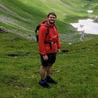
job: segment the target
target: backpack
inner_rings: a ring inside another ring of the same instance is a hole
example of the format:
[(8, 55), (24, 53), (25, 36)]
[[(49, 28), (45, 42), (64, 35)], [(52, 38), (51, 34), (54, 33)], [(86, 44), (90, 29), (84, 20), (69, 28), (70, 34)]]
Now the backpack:
[[(35, 29), (35, 34), (36, 40), (38, 43), (38, 32), (40, 28), (41, 24), (45, 24), (44, 23), (47, 21), (45, 20), (41, 22), (42, 23), (37, 25)], [(47, 32), (44, 34), (46, 34), (46, 38), (49, 33), (49, 29), (46, 25), (47, 29)]]
[[(42, 21), (40, 25), (39, 23), (36, 27), (35, 30), (36, 42), (38, 42), (39, 41), (38, 36), (38, 32), (40, 28), (41, 24), (44, 24), (46, 21), (45, 19), (43, 22)], [(47, 32), (45, 32), (45, 37), (47, 37), (49, 33), (49, 28), (50, 27), (46, 26), (47, 30)], [(50, 48), (52, 48), (52, 42), (50, 41), (46, 41), (43, 43), (48, 44), (50, 45)], [(57, 29), (56, 25), (55, 28)]]

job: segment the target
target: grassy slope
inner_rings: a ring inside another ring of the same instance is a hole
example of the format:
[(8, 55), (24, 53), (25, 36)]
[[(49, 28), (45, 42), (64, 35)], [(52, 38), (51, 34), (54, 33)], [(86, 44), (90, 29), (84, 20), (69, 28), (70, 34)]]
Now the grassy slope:
[[(69, 22), (72, 22), (72, 20), (76, 20), (77, 17), (81, 17), (86, 15), (85, 10), (86, 9), (81, 9), (81, 6), (78, 6), (79, 7), (78, 10), (76, 8), (77, 6), (74, 2), (73, 4), (75, 5), (73, 5), (67, 1), (65, 3), (60, 0), (52, 0), (49, 2), (46, 0), (32, 0), (34, 1), (30, 0), (29, 1), (27, 0), (14, 0), (16, 1), (10, 0), (0, 0), (0, 7), (1, 5), (0, 14), (0, 18), (1, 16), (0, 20), (1, 20), (3, 16), (3, 22), (1, 21), (2, 22), (2, 26), (5, 28), (10, 29), (11, 32), (13, 31), (16, 33), (19, 32), (21, 34), (32, 34), (32, 29), (33, 31), (35, 27), (39, 22), (39, 21), (43, 20), (46, 15), (49, 11), (55, 11), (57, 13), (58, 19), (58, 26), (61, 33), (70, 32), (71, 32)], [(64, 28), (64, 27), (66, 27), (65, 31)], [(81, 15), (81, 11), (83, 12)], [(56, 3), (55, 5), (53, 4)], [(14, 29), (16, 30), (15, 32)], [(55, 3), (52, 3), (53, 2)], [(66, 21), (63, 21), (64, 20)], [(10, 25), (10, 28), (9, 27)]]
[[(26, 38), (29, 37), (31, 39), (34, 34), (34, 30), (37, 24), (45, 18), (47, 13), (50, 11), (54, 11), (56, 12), (58, 17), (57, 24), (60, 33), (70, 33), (75, 32), (74, 29), (68, 24), (70, 23), (78, 20), (78, 18), (88, 17), (86, 11), (88, 7), (88, 5), (87, 1), (83, 0), (86, 2), (81, 2), (81, 0), (78, 1), (74, 0), (67, 1), (65, 0), (52, 0), (48, 2), (47, 0), (28, 0), (14, 0), (16, 1), (10, 0), (0, 0), (0, 20), (1, 28), (4, 28), (8, 30), (13, 33), (18, 34)], [(96, 8), (97, 10), (98, 3), (92, 3), (93, 7), (94, 10), (95, 8), (95, 12), (93, 13), (97, 13), (97, 12)]]
[[(98, 65), (97, 67), (98, 61), (98, 37), (95, 37), (97, 38), (82, 43), (78, 43), (70, 45), (63, 43), (62, 48), (65, 49), (69, 49), (69, 53), (63, 54), (65, 53), (60, 53), (58, 54), (56, 63), (54, 65), (54, 73), (56, 74), (53, 74), (54, 78), (58, 81), (58, 85), (50, 85), (53, 87), (50, 89), (42, 89), (38, 84), (39, 78), (40, 80), (39, 73), (38, 74), (40, 65), (39, 56), (37, 50), (37, 44), (34, 42), (29, 41), (24, 39), (17, 35), (11, 34), (14, 33), (18, 33), (16, 32), (19, 31), (19, 34), (27, 34), (27, 35), (32, 33), (32, 31), (27, 31), (32, 29), (46, 14), (51, 6), (50, 1), (49, 3), (49, 7), (45, 7), (45, 9), (41, 7), (36, 5), (34, 5), (30, 7), (31, 1), (27, 2), (27, 5), (24, 5), (17, 1), (9, 0), (0, 0), (0, 4), (1, 4), (7, 7), (10, 11), (4, 8), (4, 6), (2, 10), (0, 8), (0, 18), (3, 14), (3, 17), (7, 17), (11, 19), (10, 24), (8, 20), (5, 26), (5, 21), (4, 23), (0, 23), (0, 27), (1, 26), (8, 28), (12, 33), (5, 33), (0, 33), (0, 98), (98, 98), (98, 93), (97, 95), (98, 87), (98, 82), (97, 84), (98, 78)], [(68, 11), (68, 17), (65, 18), (66, 22), (66, 24), (63, 22), (62, 24), (62, 16), (58, 22), (58, 25), (61, 25), (60, 32), (64, 26), (64, 25), (68, 24), (74, 17), (74, 15), (80, 15), (76, 17), (81, 17), (80, 11), (78, 14), (78, 11), (72, 13), (73, 16), (70, 16), (71, 12), (70, 6), (68, 10), (69, 11), (62, 10), (67, 13)], [(66, 4), (72, 5), (76, 7), (75, 2), (79, 2), (80, 0), (76, 1), (72, 0), (69, 0), (74, 2), (75, 3), (71, 3), (67, 0), (56, 0), (61, 3), (61, 1), (66, 2)], [(42, 0), (33, 0), (35, 3), (39, 4), (39, 5), (43, 3)], [(44, 1), (48, 3), (47, 0), (43, 0)], [(15, 24), (13, 26), (13, 20)], [(40, 11), (41, 8), (44, 10)], [(69, 17), (73, 17), (72, 19)], [(59, 13), (59, 11), (56, 12)], [(40, 1), (39, 3), (37, 2)]]
[[(23, 35), (28, 34), (26, 35), (31, 34), (32, 34), (32, 31), (34, 27), (35, 29), (35, 25), (39, 22), (42, 16), (43, 18), (44, 14), (44, 13), (38, 11), (36, 7), (36, 9), (32, 7), (32, 8), (22, 4), (21, 2), (10, 0), (2, 0), (0, 1), (1, 3), (1, 8), (2, 6), (1, 11), (1, 19), (2, 17), (5, 18), (1, 20), (5, 20), (3, 22), (1, 21), (2, 22), (2, 26), (6, 28), (12, 32), (14, 31), (15, 33), (17, 33)], [(39, 17), (40, 15), (41, 17)], [(13, 30), (17, 30), (15, 31)]]
[(62, 47), (63, 49), (67, 49), (70, 51), (67, 53), (62, 53), (62, 52), (58, 54), (56, 63), (55, 63), (53, 68), (54, 72), (53, 77), (58, 81), (58, 85), (51, 85), (51, 89), (42, 89), (38, 84), (39, 78), (40, 80), (39, 73), (39, 69), (40, 65), (39, 56), (37, 52), (37, 47), (36, 43), (23, 39), (19, 36), (14, 36), (13, 34), (9, 33), (0, 33), (0, 46), (1, 44), (0, 51), (0, 98), (49, 98), (97, 98), (98, 96), (97, 92), (98, 88), (98, 82), (97, 84), (98, 78), (98, 65), (97, 67), (98, 61), (98, 37), (92, 40), (90, 40), (86, 42), (74, 44), (70, 45), (63, 43)]

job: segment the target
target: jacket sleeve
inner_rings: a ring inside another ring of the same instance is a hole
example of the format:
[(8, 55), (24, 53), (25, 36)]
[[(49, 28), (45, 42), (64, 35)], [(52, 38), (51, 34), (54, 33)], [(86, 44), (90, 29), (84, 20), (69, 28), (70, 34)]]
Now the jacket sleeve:
[(61, 47), (60, 39), (59, 34), (57, 34), (58, 36), (57, 44), (57, 48), (60, 49)]
[(46, 55), (45, 46), (44, 41), (45, 43), (45, 34), (46, 30), (45, 26), (41, 26), (38, 33), (38, 37), (39, 41), (38, 40), (39, 53), (42, 55)]

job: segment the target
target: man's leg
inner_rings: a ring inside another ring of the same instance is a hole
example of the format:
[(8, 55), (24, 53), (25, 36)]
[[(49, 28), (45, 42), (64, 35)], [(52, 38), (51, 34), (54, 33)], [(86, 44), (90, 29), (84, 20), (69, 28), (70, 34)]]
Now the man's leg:
[(56, 58), (56, 54), (55, 53), (53, 54), (49, 54), (48, 58), (49, 56), (49, 62), (47, 68), (47, 75), (46, 79), (48, 83), (52, 83), (57, 84), (57, 82), (51, 78), (52, 71), (52, 67), (55, 62)]
[(40, 71), (41, 80), (44, 80), (46, 78), (47, 74), (47, 67), (41, 66)]
[(51, 76), (52, 74), (52, 66), (50, 65), (51, 66), (47, 66), (47, 76)]
[(47, 69), (47, 74), (46, 81), (49, 83), (57, 84), (57, 82), (51, 78), (52, 70), (52, 66), (48, 66)]
[(39, 84), (43, 87), (50, 88), (50, 87), (47, 83), (46, 79), (47, 73), (47, 67), (41, 66), (40, 71), (41, 81), (40, 79)]

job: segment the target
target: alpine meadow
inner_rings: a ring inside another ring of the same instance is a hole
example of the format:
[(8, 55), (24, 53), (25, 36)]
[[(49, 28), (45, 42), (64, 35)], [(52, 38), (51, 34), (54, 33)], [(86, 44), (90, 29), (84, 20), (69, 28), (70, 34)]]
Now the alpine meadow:
[[(77, 23), (79, 19), (87, 19), (89, 18), (94, 19), (96, 15), (97, 17), (98, 15), (98, 0), (0, 0), (0, 98), (98, 98), (98, 35), (88, 34), (86, 34), (84, 41), (80, 41), (79, 36), (80, 38), (79, 32), (69, 23)], [(56, 22), (58, 30), (60, 34), (61, 44), (61, 50), (57, 55), (57, 59), (54, 65), (53, 66), (53, 76), (55, 80), (59, 83), (55, 85), (51, 84), (51, 88), (43, 88), (38, 84), (40, 77), (39, 73), (40, 63), (40, 58), (38, 50), (38, 44), (36, 41), (35, 37), (35, 33), (34, 31), (36, 27), (41, 21), (45, 19), (46, 15), (50, 12), (55, 12), (57, 15), (57, 20)], [(89, 9), (94, 11), (90, 14), (86, 12), (89, 10)], [(95, 22), (98, 23), (98, 21)]]

